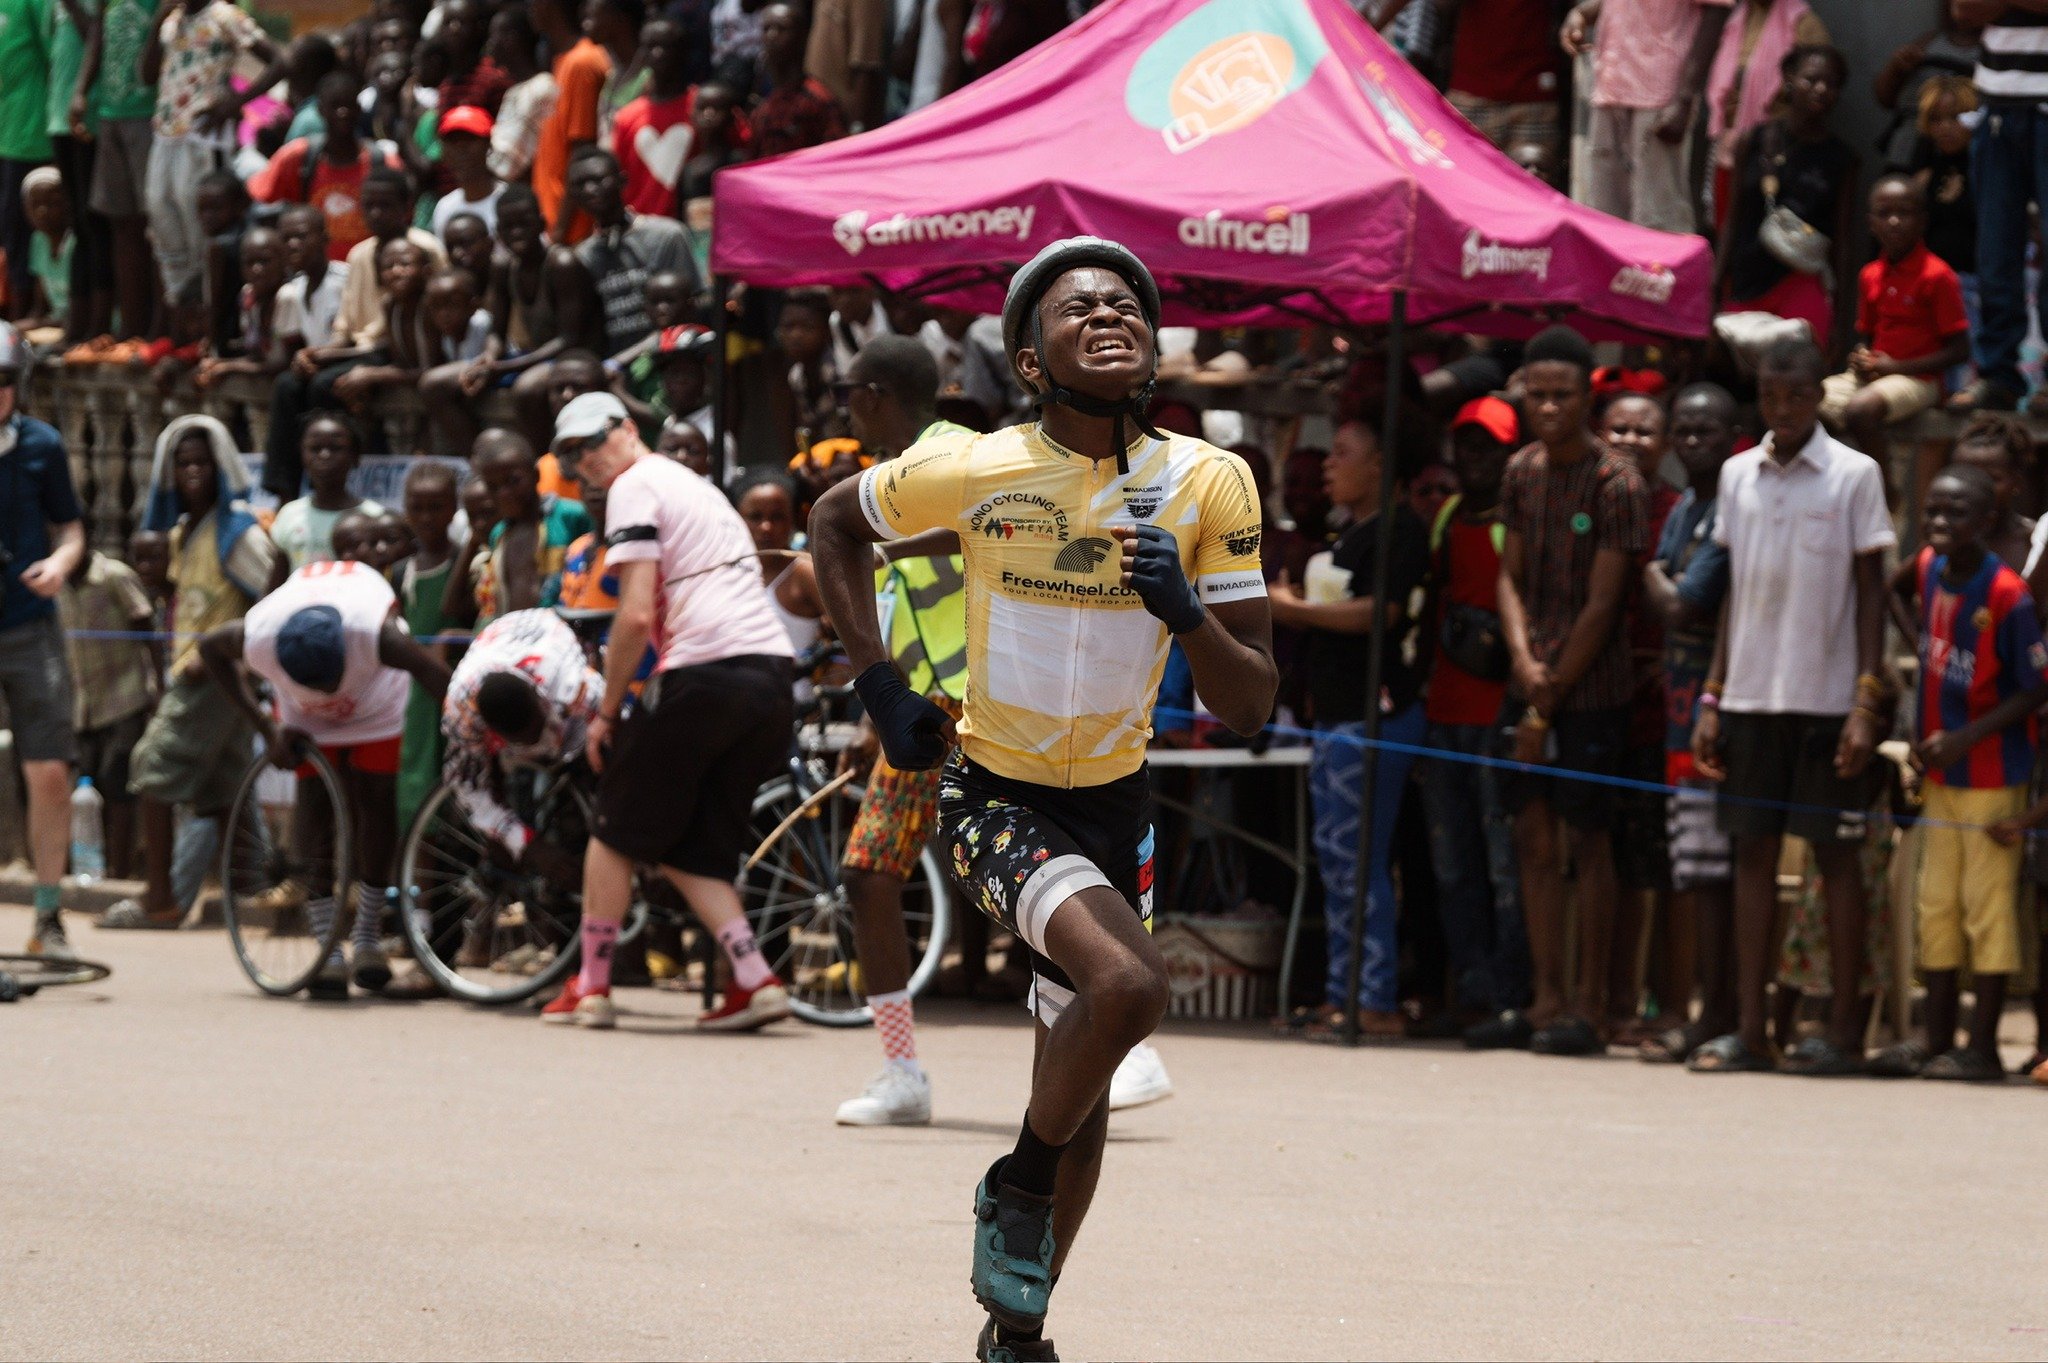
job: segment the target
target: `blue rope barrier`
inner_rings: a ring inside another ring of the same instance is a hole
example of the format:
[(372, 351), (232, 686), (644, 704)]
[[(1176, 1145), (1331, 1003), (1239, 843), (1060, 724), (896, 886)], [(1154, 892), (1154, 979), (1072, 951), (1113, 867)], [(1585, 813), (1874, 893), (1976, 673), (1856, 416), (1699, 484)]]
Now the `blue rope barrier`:
[[(1497, 757), (1379, 739), (1368, 742), (1363, 735), (1269, 724), (1262, 732), (1317, 741), (1341, 743), (1363, 748), (1368, 746), (1421, 759), (1459, 763), (1664, 796), (1683, 795), (1703, 800), (1792, 813), (1807, 813), (1839, 817), (1847, 813), (1867, 817), (1871, 811), (1731, 795), (1713, 788), (1711, 783), (1699, 786), (1681, 786), (1627, 777), (1579, 771)], [(1892, 814), (1898, 824), (1980, 831), (1992, 825), (1934, 819), (1895, 809)], [(1154, 713), (1175, 718), (1214, 718), (1170, 707), (1159, 707)], [(2039, 832), (2029, 831), (2027, 837), (2041, 836)], [(1884, 760), (1873, 754), (1872, 761)]]

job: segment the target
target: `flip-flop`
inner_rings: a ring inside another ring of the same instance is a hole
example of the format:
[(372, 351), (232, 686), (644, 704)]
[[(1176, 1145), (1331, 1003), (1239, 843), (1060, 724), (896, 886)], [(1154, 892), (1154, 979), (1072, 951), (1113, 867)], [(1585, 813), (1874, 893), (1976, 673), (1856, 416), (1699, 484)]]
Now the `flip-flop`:
[(1690, 1072), (1710, 1074), (1729, 1073), (1772, 1073), (1775, 1067), (1767, 1056), (1761, 1056), (1749, 1049), (1738, 1034), (1731, 1033), (1704, 1043), (1687, 1059), (1686, 1066)]
[(1605, 1047), (1596, 1028), (1582, 1017), (1566, 1016), (1536, 1031), (1530, 1039), (1529, 1050), (1539, 1054), (1570, 1057), (1598, 1055), (1605, 1051)]
[(1697, 1048), (1690, 1044), (1687, 1028), (1675, 1027), (1655, 1035), (1642, 1042), (1638, 1053), (1640, 1059), (1647, 1063), (1664, 1064), (1683, 1064)]
[(1826, 1078), (1861, 1076), (1867, 1072), (1862, 1054), (1843, 1051), (1827, 1038), (1817, 1036), (1804, 1040), (1788, 1054), (1780, 1068), (1782, 1072), (1798, 1076)]
[(2002, 1064), (1995, 1058), (1969, 1047), (1961, 1047), (1934, 1058), (1920, 1072), (1919, 1078), (1930, 1080), (1982, 1083), (2002, 1083), (2006, 1078)]
[(1463, 1035), (1465, 1047), (1475, 1050), (1504, 1049), (1528, 1049), (1535, 1029), (1524, 1012), (1518, 1009), (1506, 1009), (1494, 1017), (1468, 1028)]
[(1885, 1078), (1916, 1078), (1935, 1057), (1927, 1043), (1919, 1039), (1910, 1039), (1884, 1049), (1870, 1059), (1866, 1067), (1867, 1073), (1874, 1077)]
[(124, 899), (111, 906), (97, 921), (97, 928), (104, 930), (155, 931), (176, 931), (185, 916), (179, 912), (163, 916), (150, 915), (135, 899)]

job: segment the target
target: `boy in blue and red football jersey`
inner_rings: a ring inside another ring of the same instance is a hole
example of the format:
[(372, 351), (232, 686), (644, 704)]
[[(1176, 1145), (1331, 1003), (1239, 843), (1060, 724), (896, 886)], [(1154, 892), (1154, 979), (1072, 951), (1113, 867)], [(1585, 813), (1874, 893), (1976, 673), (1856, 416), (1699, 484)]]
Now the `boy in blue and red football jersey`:
[[(1997, 1080), (2003, 1077), (1996, 1036), (2009, 976), (2020, 968), (2016, 895), (2022, 854), (2016, 842), (1991, 837), (1990, 828), (2013, 820), (2025, 809), (2037, 738), (2035, 714), (2048, 699), (2048, 655), (2029, 591), (2020, 575), (1985, 547), (1997, 516), (1997, 493), (1989, 477), (1974, 467), (1952, 466), (1932, 482), (1925, 507), (1925, 547), (1917, 560), (1920, 676), (1915, 760), (1925, 773), (1925, 837), (1918, 895), (1920, 958), (1927, 985), (1926, 1039), (1894, 1045), (1871, 1062), (1873, 1073), (1953, 1080)], [(1958, 979), (1967, 938), (1975, 1002), (1968, 1046), (1957, 1050)]]

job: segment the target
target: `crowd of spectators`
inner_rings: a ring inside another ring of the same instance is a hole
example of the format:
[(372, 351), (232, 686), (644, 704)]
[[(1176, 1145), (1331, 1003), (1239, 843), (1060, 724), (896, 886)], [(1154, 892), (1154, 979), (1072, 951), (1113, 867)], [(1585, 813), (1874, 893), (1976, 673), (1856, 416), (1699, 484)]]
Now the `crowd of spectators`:
[[(1987, 1078), (2006, 979), (2023, 973), (2020, 836), (2036, 813), (2033, 710), (2048, 694), (2036, 613), (2048, 576), (2031, 519), (2034, 443), (2014, 409), (2048, 413), (2026, 367), (2042, 16), (1983, 0), (1929, 2), (1926, 31), (1875, 74), (1853, 72), (1805, 0), (1584, 0), (1560, 17), (1552, 0), (1396, 0), (1362, 8), (1487, 138), (1533, 174), (1618, 217), (1715, 241), (1715, 335), (1708, 347), (1598, 356), (1567, 329), (1520, 344), (1450, 337), (1412, 374), (1388, 376), (1356, 337), (1177, 333), (1163, 340), (1176, 373), (1268, 364), (1339, 381), (1336, 420), (1314, 427), (1161, 404), (1153, 421), (1237, 447), (1269, 484), (1264, 552), (1284, 673), (1279, 729), (1310, 734), (1329, 968), (1323, 998), (1287, 1020), (1303, 1035), (1461, 1033), (1469, 1043), (1578, 1055), (1618, 1042), (1702, 1069), (1859, 1069), (1871, 998), (1889, 955), (1886, 865), (1914, 809), (1925, 809), (1918, 960), (1928, 985), (1927, 1033), (1878, 1057), (1887, 1072)], [(78, 505), (38, 426), (9, 422), (0, 668), (28, 789), (40, 908), (54, 908), (71, 762), (107, 796), (110, 869), (147, 885), (106, 927), (174, 925), (197, 897), (253, 731), (208, 679), (190, 640), (238, 616), (305, 563), (349, 557), (388, 573), (415, 636), (467, 631), (531, 606), (604, 606), (603, 498), (547, 453), (555, 413), (582, 393), (614, 392), (655, 450), (712, 477), (742, 453), (716, 390), (747, 370), (775, 468), (728, 486), (763, 551), (791, 550), (818, 493), (888, 452), (855, 440), (847, 413), (853, 358), (877, 335), (917, 336), (940, 368), (939, 415), (987, 431), (1027, 412), (994, 320), (856, 286), (730, 295), (725, 354), (706, 261), (716, 172), (881, 125), (1010, 60), (1091, 8), (1068, 0), (379, 0), (358, 24), (284, 43), (229, 0), (0, 0), (0, 302), (27, 342), (0, 355), (17, 395), (33, 363), (131, 367), (170, 391), (250, 379), (269, 408), (265, 449), (209, 416), (181, 416), (163, 431), (127, 559), (86, 548)], [(425, 443), (395, 507), (359, 495), (361, 461), (401, 444), (391, 395), (416, 392)], [(1940, 479), (1897, 457), (1888, 431), (1938, 406), (1970, 419)], [(764, 559), (763, 580), (798, 649), (830, 627), (804, 569)], [(417, 697), (396, 795), (405, 820), (439, 763), (430, 699)], [(1859, 80), (1894, 117), (1868, 156), (1835, 133), (1837, 102)], [(21, 689), (68, 657), (74, 713), (37, 715)], [(1413, 392), (1396, 449), (1364, 421), (1390, 382)], [(1383, 613), (1394, 637), (1380, 698), (1363, 695), (1367, 630)], [(1161, 742), (1203, 741), (1190, 698), (1164, 712)], [(1362, 600), (1382, 536), (1394, 573), (1383, 611)], [(1365, 791), (1359, 740), (1373, 704), (1386, 749)], [(1832, 997), (1824, 1033), (1800, 1034), (1803, 997)], [(1779, 914), (1780, 870), (1805, 878), (1788, 931)], [(1954, 1045), (1963, 977), (1977, 1004), (1966, 1044)], [(1358, 878), (1369, 887), (1364, 940), (1349, 940)], [(1401, 484), (1393, 521), (1377, 516), (1385, 479)], [(1787, 833), (1811, 845), (1812, 868), (1782, 854)], [(1376, 838), (1357, 846), (1357, 813), (1369, 800)], [(161, 631), (168, 644), (94, 638)]]

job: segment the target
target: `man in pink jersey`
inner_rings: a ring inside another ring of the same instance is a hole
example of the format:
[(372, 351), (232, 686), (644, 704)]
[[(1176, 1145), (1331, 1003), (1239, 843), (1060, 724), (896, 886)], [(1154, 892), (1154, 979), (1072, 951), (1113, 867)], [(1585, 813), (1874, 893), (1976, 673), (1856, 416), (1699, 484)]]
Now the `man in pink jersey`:
[[(603, 700), (587, 727), (586, 752), (600, 779), (596, 823), (585, 854), (582, 970), (543, 1011), (543, 1020), (606, 1028), (616, 1021), (609, 995), (612, 949), (630, 897), (633, 864), (653, 865), (678, 889), (724, 948), (734, 977), (721, 1006), (697, 1020), (703, 1030), (749, 1031), (789, 1016), (788, 993), (760, 954), (733, 881), (748, 850), (752, 802), (759, 785), (781, 769), (789, 749), (792, 718), (790, 643), (762, 588), (754, 545), (744, 522), (712, 483), (646, 448), (621, 401), (607, 392), (573, 398), (556, 417), (553, 452), (587, 484), (606, 489), (606, 562), (617, 573), (619, 604), (608, 643)], [(659, 660), (630, 716), (621, 720), (621, 710), (650, 640)]]
[[(307, 988), (313, 999), (347, 999), (351, 977), (359, 988), (405, 998), (433, 993), (432, 984), (417, 974), (395, 984), (378, 933), (397, 840), (395, 783), (407, 700), (414, 679), (438, 699), (450, 677), (447, 666), (410, 636), (398, 614), (396, 596), (384, 577), (368, 564), (346, 559), (306, 564), (240, 619), (209, 632), (200, 642), (200, 655), (215, 683), (256, 723), (274, 765), (298, 771), (293, 830), (294, 846), (320, 860), (336, 822), (323, 786), (302, 763), (307, 745), (317, 745), (341, 779), (356, 837), (355, 923), (351, 963), (338, 947)], [(324, 936), (336, 910), (334, 887), (314, 886), (306, 907), (312, 932)], [(250, 670), (270, 684), (277, 713), (260, 704), (247, 677)]]

